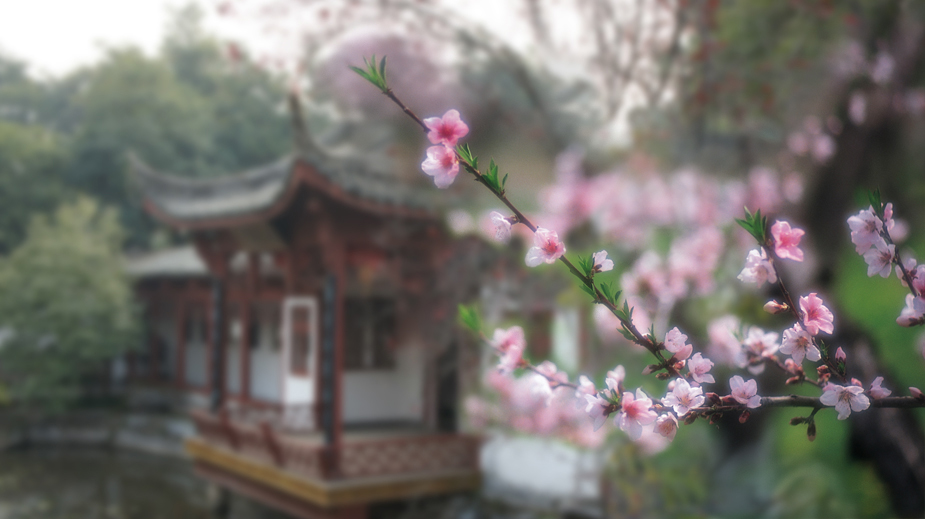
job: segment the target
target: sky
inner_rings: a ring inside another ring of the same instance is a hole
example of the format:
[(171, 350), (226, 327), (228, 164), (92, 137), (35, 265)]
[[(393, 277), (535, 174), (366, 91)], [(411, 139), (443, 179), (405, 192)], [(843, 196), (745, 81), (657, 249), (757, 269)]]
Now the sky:
[[(79, 66), (94, 63), (104, 55), (106, 48), (131, 44), (142, 48), (149, 54), (156, 53), (162, 37), (169, 6), (183, 5), (180, 1), (156, 0), (0, 0), (0, 52), (30, 63), (30, 74), (38, 77), (63, 75)], [(208, 13), (207, 23), (214, 18), (214, 13)]]
[[(0, 53), (27, 62), (30, 66), (30, 72), (34, 77), (62, 76), (79, 67), (97, 62), (104, 56), (107, 48), (132, 45), (142, 48), (149, 56), (156, 53), (162, 39), (170, 10), (187, 4), (189, 0), (0, 0)], [(244, 27), (217, 15), (214, 2), (199, 0), (198, 4), (204, 8), (206, 30), (214, 34), (243, 42), (252, 48), (260, 37), (257, 27)], [(506, 19), (497, 6), (489, 10), (494, 14), (484, 19), (498, 21)], [(495, 3), (476, 1), (488, 7)]]

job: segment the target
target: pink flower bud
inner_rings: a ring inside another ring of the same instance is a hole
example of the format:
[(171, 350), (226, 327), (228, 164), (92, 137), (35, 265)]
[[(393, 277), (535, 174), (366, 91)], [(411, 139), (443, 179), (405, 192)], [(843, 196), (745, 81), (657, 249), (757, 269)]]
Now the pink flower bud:
[(775, 300), (769, 300), (764, 306), (764, 310), (768, 313), (774, 315), (779, 314), (785, 312), (789, 310), (789, 306), (785, 303), (781, 303)]
[(919, 389), (915, 387), (909, 387), (910, 394), (917, 399), (921, 400), (925, 400), (925, 395), (923, 395), (922, 391)]
[(846, 354), (842, 348), (838, 347), (836, 351), (835, 356), (836, 361), (843, 362), (847, 361), (846, 360)]

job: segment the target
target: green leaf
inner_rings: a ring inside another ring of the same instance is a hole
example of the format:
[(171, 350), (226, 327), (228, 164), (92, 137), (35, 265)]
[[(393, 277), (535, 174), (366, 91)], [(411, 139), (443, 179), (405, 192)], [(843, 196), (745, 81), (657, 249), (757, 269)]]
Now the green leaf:
[(879, 218), (883, 218), (883, 207), (881, 194), (879, 188), (872, 191), (868, 191), (868, 197), (871, 205), (875, 213)]
[(590, 277), (592, 273), (593, 265), (591, 257), (583, 258), (580, 255), (578, 258), (578, 263), (581, 270), (585, 277)]
[(586, 285), (582, 284), (578, 287), (593, 298), (596, 299), (596, 295), (594, 291), (589, 287)]
[(628, 340), (632, 342), (635, 342), (636, 338), (633, 334), (626, 326), (626, 325), (621, 323), (620, 333)]
[(388, 89), (385, 73), (386, 69), (386, 56), (379, 61), (377, 66), (376, 56), (374, 55), (369, 59), (364, 58), (365, 70), (352, 66), (348, 67), (385, 93)]
[(473, 332), (476, 333), (480, 332), (482, 327), (481, 324), (480, 317), (476, 309), (472, 306), (460, 304), (458, 307), (458, 314), (460, 323)]
[(744, 220), (736, 218), (735, 221), (755, 238), (759, 244), (764, 245), (767, 241), (767, 218), (761, 215), (760, 209), (753, 214), (748, 211), (747, 207), (744, 209), (746, 218)]
[(506, 186), (506, 182), (508, 178), (508, 174), (505, 174), (502, 180), (501, 184), (502, 190)]

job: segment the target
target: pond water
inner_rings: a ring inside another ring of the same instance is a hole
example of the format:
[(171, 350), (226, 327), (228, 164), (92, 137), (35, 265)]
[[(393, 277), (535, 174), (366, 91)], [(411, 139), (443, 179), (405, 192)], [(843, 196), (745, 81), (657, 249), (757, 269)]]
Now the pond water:
[[(0, 452), (0, 519), (210, 519), (206, 497), (206, 484), (196, 477), (189, 462), (185, 460), (133, 452), (82, 448), (35, 448)], [(241, 498), (234, 498), (231, 518), (274, 519), (287, 517), (272, 512)]]
[(36, 448), (0, 452), (0, 519), (190, 519), (209, 518), (204, 483), (196, 478), (188, 462), (183, 460), (130, 452), (80, 448)]

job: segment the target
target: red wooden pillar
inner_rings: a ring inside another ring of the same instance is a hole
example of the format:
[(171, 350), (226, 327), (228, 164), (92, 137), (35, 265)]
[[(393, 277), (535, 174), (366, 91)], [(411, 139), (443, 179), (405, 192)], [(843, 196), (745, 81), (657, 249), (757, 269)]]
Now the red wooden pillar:
[(259, 288), (259, 256), (252, 252), (247, 255), (247, 275), (245, 293), (240, 309), (240, 317), (242, 328), (242, 334), (240, 348), (240, 397), (245, 400), (250, 398), (251, 355), (250, 355), (252, 344), (257, 338), (251, 336), (253, 315), (253, 308)]
[(324, 433), (326, 452), (326, 471), (330, 476), (337, 477), (340, 472), (340, 455), (343, 444), (343, 376), (345, 352), (345, 312), (346, 262), (345, 245), (334, 224), (335, 219), (329, 210), (321, 212), (322, 216), (319, 227), (319, 239), (324, 252), (324, 264), (326, 272), (322, 302), (323, 327), (321, 375), (324, 379), (320, 396), (322, 401), (321, 424)]
[(175, 371), (174, 382), (176, 386), (181, 389), (186, 387), (185, 359), (186, 355), (186, 338), (187, 306), (184, 300), (180, 299), (177, 304), (175, 321), (176, 345)]
[(240, 386), (239, 395), (242, 399), (246, 400), (250, 398), (250, 364), (251, 356), (250, 354), (252, 341), (256, 338), (251, 337), (252, 303), (252, 297), (246, 297), (239, 308), (241, 327), (241, 339), (239, 347), (240, 363)]

